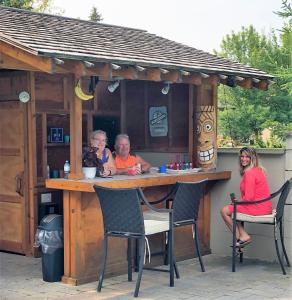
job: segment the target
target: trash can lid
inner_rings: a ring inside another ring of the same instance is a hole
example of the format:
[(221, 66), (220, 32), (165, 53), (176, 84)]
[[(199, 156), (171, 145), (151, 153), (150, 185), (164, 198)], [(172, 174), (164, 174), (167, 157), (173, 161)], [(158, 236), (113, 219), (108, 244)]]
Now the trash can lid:
[(48, 231), (59, 230), (63, 230), (63, 219), (62, 215), (53, 214), (49, 214), (42, 219), (40, 223), (39, 229), (47, 230)]

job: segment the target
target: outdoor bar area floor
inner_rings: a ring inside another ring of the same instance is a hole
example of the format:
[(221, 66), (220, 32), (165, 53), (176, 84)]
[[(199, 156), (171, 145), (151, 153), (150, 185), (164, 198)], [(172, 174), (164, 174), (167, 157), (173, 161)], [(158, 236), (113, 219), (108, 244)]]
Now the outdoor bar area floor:
[[(144, 270), (140, 288), (139, 299), (165, 299), (169, 300), (180, 299), (274, 299), (292, 299), (292, 269), (287, 267), (287, 276), (282, 275), (279, 264), (249, 259), (245, 259), (242, 265), (238, 265), (236, 274), (231, 272), (231, 258), (211, 254), (203, 257), (205, 265), (206, 273), (201, 273), (198, 259), (189, 259), (178, 263), (181, 278), (175, 281), (175, 287), (169, 287), (169, 277), (167, 273)], [(91, 300), (96, 299), (133, 299), (133, 294), (136, 276), (134, 272), (133, 282), (127, 282), (127, 274), (110, 278), (105, 278), (101, 293), (96, 293), (96, 282), (75, 286), (71, 286), (60, 282), (50, 283), (42, 281), (41, 259), (0, 252), (0, 300), (29, 299), (47, 300), (58, 299), (81, 299)]]

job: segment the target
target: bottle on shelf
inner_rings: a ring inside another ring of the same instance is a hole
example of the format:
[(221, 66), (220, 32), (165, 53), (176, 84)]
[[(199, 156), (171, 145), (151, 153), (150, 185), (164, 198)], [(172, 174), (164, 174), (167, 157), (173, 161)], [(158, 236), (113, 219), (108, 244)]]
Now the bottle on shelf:
[(70, 171), (70, 165), (68, 160), (66, 160), (64, 166), (64, 178), (67, 179), (68, 179)]
[(49, 180), (50, 176), (50, 168), (48, 164), (47, 166), (47, 177)]

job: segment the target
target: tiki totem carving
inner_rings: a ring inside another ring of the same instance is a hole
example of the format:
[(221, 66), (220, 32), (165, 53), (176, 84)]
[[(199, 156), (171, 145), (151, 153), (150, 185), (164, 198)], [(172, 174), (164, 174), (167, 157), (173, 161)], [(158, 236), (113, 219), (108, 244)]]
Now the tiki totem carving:
[(216, 131), (216, 121), (215, 106), (199, 106), (196, 113), (197, 119), (197, 156), (198, 160), (197, 160), (199, 167), (200, 167), (206, 170), (212, 169), (216, 168), (217, 154)]

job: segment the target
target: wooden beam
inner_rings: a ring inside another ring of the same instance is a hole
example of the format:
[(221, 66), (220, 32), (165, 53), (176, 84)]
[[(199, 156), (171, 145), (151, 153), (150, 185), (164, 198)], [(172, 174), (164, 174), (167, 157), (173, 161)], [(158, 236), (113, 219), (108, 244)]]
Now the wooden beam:
[(121, 69), (115, 70), (113, 68), (112, 73), (112, 77), (121, 77), (125, 79), (133, 80), (138, 79), (138, 73), (137, 69), (131, 66), (123, 66)]
[(34, 67), (19, 61), (18, 61), (15, 59), (4, 54), (5, 53), (0, 53), (0, 69), (10, 69), (17, 70), (34, 71), (38, 71), (38, 69), (34, 68)]
[(169, 70), (169, 72), (161, 75), (161, 80), (164, 81), (170, 81), (176, 83), (181, 82), (181, 75), (179, 71), (177, 70)]
[(145, 80), (152, 81), (161, 81), (161, 71), (157, 68), (150, 68), (152, 69), (147, 69), (146, 72), (146, 76), (147, 77), (143, 78), (143, 74), (139, 74), (139, 80), (141, 77)]
[(253, 84), (254, 87), (259, 89), (262, 90), (266, 90), (264, 91), (268, 90), (268, 85), (269, 85), (267, 80), (261, 80), (260, 82), (256, 83)]
[(18, 61), (19, 61), (35, 68), (40, 71), (42, 71), (48, 73), (53, 73), (53, 69), (54, 65), (51, 58), (41, 57), (30, 53), (1, 41), (0, 44), (0, 52), (3, 53), (8, 56), (13, 58)]
[(203, 78), (202, 80), (203, 84), (217, 85), (219, 81), (219, 79), (217, 75), (211, 75), (207, 78)]
[(237, 84), (237, 85), (247, 89), (251, 89), (253, 87), (253, 83), (252, 78), (246, 78), (242, 81), (238, 81)]
[(82, 101), (75, 95), (74, 90), (74, 86), (77, 84), (78, 78), (70, 77), (68, 84), (71, 88), (70, 100), (70, 166), (71, 168), (69, 176), (70, 179), (79, 179), (83, 178), (82, 169)]
[(202, 79), (200, 75), (196, 74), (193, 74), (188, 77), (183, 78), (183, 83), (185, 83), (193, 85), (201, 85), (202, 83)]

